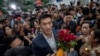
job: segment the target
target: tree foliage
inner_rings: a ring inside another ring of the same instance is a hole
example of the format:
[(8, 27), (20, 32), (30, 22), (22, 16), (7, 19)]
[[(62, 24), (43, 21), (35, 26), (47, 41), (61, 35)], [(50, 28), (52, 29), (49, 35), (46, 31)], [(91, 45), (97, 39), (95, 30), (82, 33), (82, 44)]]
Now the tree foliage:
[(42, 0), (44, 4), (47, 4), (49, 1), (50, 0)]
[(3, 2), (3, 0), (0, 0), (0, 8), (2, 6)]

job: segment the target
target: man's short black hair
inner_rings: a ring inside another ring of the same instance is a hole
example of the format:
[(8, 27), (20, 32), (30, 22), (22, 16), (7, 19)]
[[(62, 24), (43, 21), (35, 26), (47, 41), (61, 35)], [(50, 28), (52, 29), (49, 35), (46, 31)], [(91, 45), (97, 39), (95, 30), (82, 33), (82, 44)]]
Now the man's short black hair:
[(52, 16), (51, 15), (46, 13), (42, 13), (38, 18), (39, 25), (40, 24), (42, 19), (48, 18), (52, 19)]
[(64, 17), (72, 14), (68, 12), (66, 12), (65, 14), (64, 12)]
[(82, 11), (83, 15), (88, 15), (90, 10), (88, 9), (90, 8), (85, 7), (81, 9), (83, 10)]

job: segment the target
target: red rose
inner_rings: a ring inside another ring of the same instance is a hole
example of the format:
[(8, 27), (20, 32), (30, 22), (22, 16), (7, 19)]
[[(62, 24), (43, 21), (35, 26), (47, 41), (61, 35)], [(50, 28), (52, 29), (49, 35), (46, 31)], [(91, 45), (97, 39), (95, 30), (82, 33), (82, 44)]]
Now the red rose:
[(69, 42), (70, 40), (69, 36), (67, 34), (65, 38), (64, 36), (64, 42)]
[(76, 36), (72, 33), (70, 34), (71, 38), (70, 36), (71, 40), (76, 40)]
[(60, 31), (59, 31), (58, 35), (59, 33), (59, 40), (62, 41), (63, 41), (65, 36), (65, 32), (62, 30)]
[(63, 29), (59, 31), (58, 36), (59, 34), (59, 39), (60, 43), (64, 43), (65, 44), (60, 44), (60, 45), (65, 47), (68, 48), (73, 45), (75, 45), (71, 42), (74, 40), (76, 40), (76, 36), (72, 33), (70, 33), (72, 32), (67, 29)]
[(71, 32), (67, 29), (63, 29), (65, 30), (60, 30), (59, 33), (59, 39), (60, 41), (69, 42), (72, 40), (75, 40), (76, 38), (74, 34), (70, 33)]

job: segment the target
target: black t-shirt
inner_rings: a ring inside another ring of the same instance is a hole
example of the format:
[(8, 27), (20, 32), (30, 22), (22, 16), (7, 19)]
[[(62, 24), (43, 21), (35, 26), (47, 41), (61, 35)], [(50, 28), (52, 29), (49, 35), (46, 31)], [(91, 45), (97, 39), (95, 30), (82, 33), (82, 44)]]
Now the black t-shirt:
[[(25, 36), (28, 36), (29, 32), (31, 35), (31, 30), (24, 29), (24, 32)], [(29, 42), (28, 41), (24, 39), (24, 44), (25, 46), (29, 46)]]
[(10, 46), (8, 46), (4, 44), (0, 44), (0, 56), (4, 56), (3, 55), (8, 49), (10, 49)]
[(3, 41), (4, 35), (3, 37), (4, 33), (3, 30), (0, 30), (0, 44), (4, 43), (3, 42)]
[(3, 55), (6, 56), (28, 56), (32, 55), (32, 49), (28, 47), (20, 46), (21, 47), (13, 48), (12, 48), (6, 51), (7, 52)]

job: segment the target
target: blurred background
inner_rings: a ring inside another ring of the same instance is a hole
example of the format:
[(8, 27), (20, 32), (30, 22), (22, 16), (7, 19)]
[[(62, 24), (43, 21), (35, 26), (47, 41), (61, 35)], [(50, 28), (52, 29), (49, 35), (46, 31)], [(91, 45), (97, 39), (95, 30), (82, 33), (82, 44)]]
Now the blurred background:
[[(37, 6), (42, 6), (46, 7), (51, 4), (54, 4), (58, 6), (59, 9), (61, 7), (58, 5), (62, 4), (69, 5), (72, 3), (73, 5), (77, 5), (77, 2), (81, 4), (79, 5), (84, 5), (89, 3), (90, 2), (92, 1), (90, 0), (0, 0), (0, 8), (4, 10), (5, 11), (19, 10), (28, 11), (29, 9), (33, 9)], [(100, 0), (94, 0), (94, 2), (96, 2), (100, 3)]]

